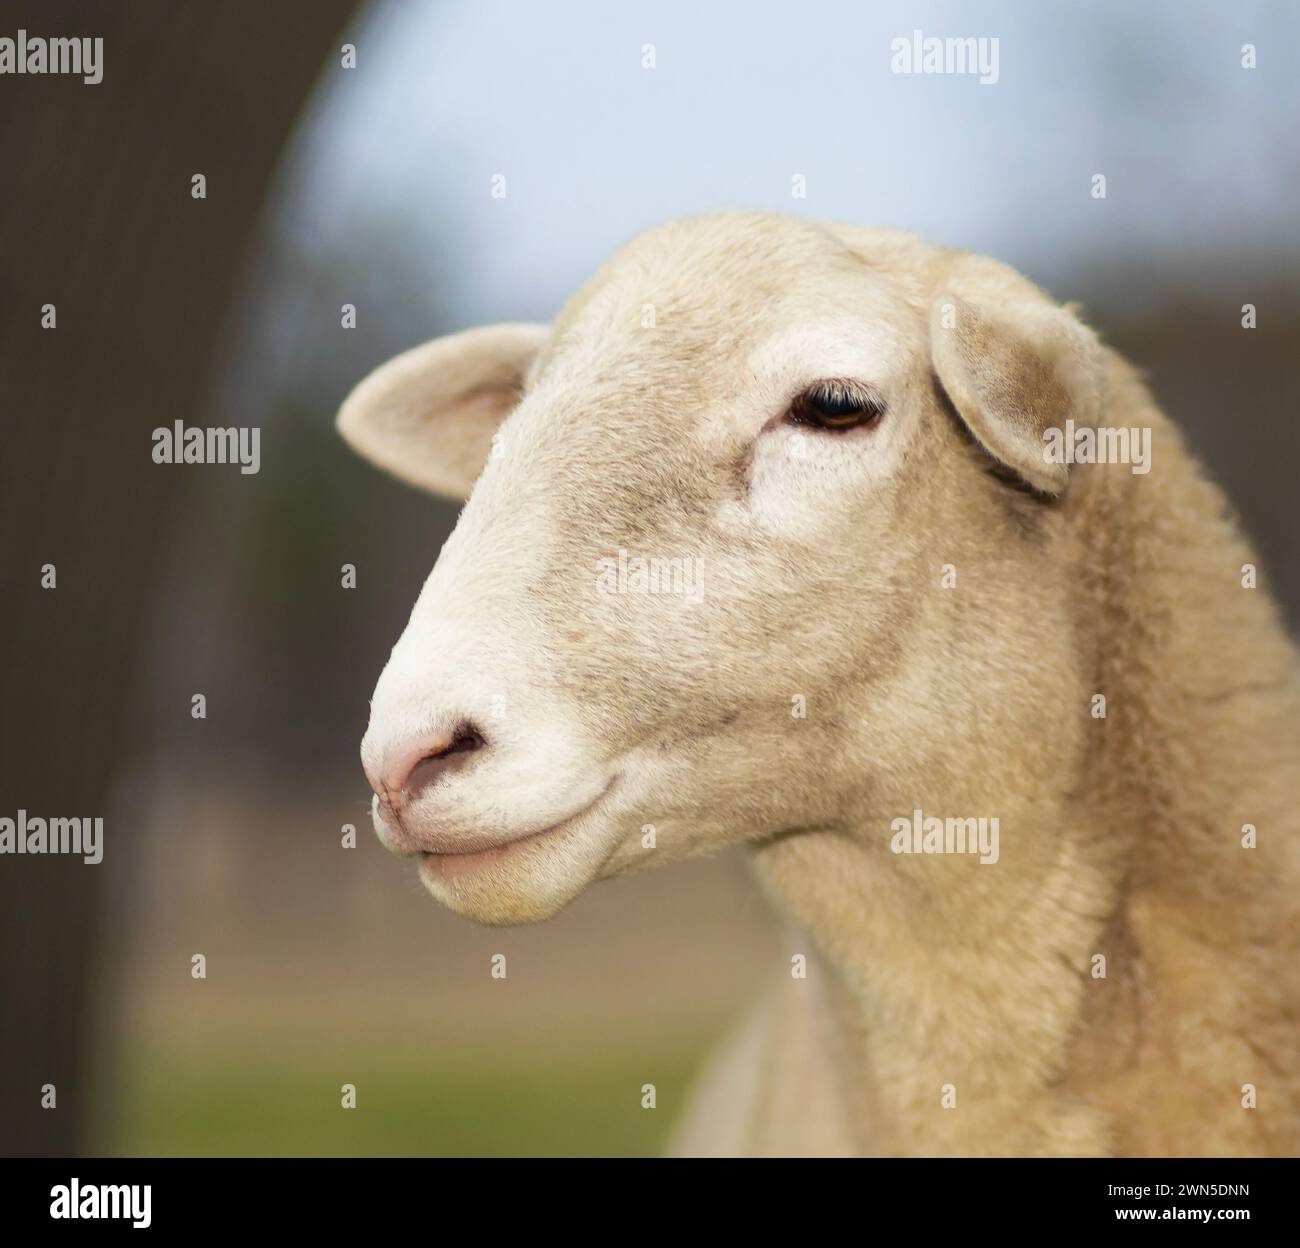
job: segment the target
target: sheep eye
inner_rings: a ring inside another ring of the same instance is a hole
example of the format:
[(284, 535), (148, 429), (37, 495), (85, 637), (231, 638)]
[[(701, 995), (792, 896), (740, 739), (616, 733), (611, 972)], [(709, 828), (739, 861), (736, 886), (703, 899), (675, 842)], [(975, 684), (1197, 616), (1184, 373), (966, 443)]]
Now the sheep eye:
[(787, 417), (790, 423), (838, 432), (870, 424), (881, 417), (885, 410), (884, 401), (874, 390), (860, 383), (845, 381), (827, 381), (818, 383), (802, 393), (792, 402)]

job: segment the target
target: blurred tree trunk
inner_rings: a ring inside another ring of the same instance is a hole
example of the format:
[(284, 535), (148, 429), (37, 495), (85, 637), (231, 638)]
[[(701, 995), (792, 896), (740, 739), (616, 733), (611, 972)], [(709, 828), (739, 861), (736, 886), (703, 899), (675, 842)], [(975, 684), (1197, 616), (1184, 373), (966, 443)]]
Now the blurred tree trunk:
[[(199, 424), (221, 345), (221, 330), (249, 255), (263, 199), (294, 121), (319, 73), (337, 71), (341, 32), (356, 0), (200, 4), (9, 4), (2, 35), (103, 37), (103, 82), (93, 86), (67, 75), (0, 77), (0, 148), (4, 165), (0, 210), (0, 395), (4, 442), (0, 457), (0, 686), (0, 816), (103, 816), (115, 767), (132, 749), (127, 707), (137, 640), (160, 553), (193, 477), (151, 461), (151, 430), (180, 419)], [(68, 1154), (84, 1146), (87, 995), (102, 867), (83, 865), (79, 857), (0, 857), (0, 1154)], [(107, 822), (104, 859), (119, 853), (132, 829)], [(57, 1086), (57, 1111), (41, 1110), (41, 1086)], [(191, 176), (207, 178), (207, 199), (191, 198)], [(44, 564), (56, 565), (57, 589), (41, 588)], [(57, 329), (40, 325), (45, 304), (56, 307)]]

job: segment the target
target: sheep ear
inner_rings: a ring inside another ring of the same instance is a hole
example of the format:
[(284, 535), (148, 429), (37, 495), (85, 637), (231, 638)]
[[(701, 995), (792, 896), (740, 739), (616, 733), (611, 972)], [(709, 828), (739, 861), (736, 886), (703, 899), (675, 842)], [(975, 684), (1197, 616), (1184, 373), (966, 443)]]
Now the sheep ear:
[(931, 354), (935, 372), (957, 411), (983, 449), (1038, 491), (1055, 497), (1066, 487), (1068, 465), (1049, 458), (1046, 430), (1063, 429), (1068, 418), (1078, 426), (1095, 425), (1100, 404), (1102, 355), (1095, 337), (1069, 310), (1026, 302), (979, 308), (953, 295), (940, 295), (930, 308)]
[(438, 495), (463, 501), (486, 462), (497, 426), (518, 400), (526, 372), (551, 333), (549, 326), (526, 324), (500, 324), (438, 338), (394, 357), (361, 381), (342, 404), (336, 422), (341, 435), (359, 454), (400, 478)]

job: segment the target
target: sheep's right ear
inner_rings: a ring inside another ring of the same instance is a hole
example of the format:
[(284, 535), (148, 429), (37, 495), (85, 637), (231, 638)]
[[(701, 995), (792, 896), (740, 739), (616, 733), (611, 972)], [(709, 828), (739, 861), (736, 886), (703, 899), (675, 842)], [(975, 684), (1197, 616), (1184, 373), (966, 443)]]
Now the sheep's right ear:
[(488, 458), (496, 428), (518, 400), (526, 372), (551, 333), (549, 326), (529, 324), (499, 324), (438, 338), (392, 358), (360, 382), (341, 405), (336, 424), (343, 437), (362, 456), (404, 480), (433, 493), (457, 500), (465, 499)]
[(931, 357), (937, 375), (962, 420), (982, 447), (1036, 490), (1054, 496), (1064, 491), (1069, 466), (1048, 457), (1044, 435), (1050, 428), (1064, 429), (1067, 418), (1078, 426), (1095, 425), (1100, 403), (1102, 370), (1100, 349), (1094, 335), (1069, 310), (1026, 301), (977, 307), (953, 295), (939, 295), (930, 309)]

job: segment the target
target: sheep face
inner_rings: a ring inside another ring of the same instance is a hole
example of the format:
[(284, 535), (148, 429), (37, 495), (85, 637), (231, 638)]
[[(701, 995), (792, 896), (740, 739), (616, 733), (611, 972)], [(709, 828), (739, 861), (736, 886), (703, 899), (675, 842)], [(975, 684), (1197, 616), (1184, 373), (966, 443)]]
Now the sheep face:
[[(1071, 686), (1056, 468), (1043, 462), (1038, 426), (1095, 403), (1090, 341), (1077, 323), (999, 265), (958, 273), (945, 253), (893, 232), (831, 230), (784, 217), (722, 216), (665, 225), (634, 240), (571, 300), (553, 326), (500, 325), (436, 340), (387, 363), (355, 389), (340, 412), (340, 431), (363, 455), (426, 490), (469, 498), (378, 681), (362, 752), (381, 841), (418, 861), (422, 882), (449, 907), (485, 922), (521, 922), (550, 916), (594, 880), (742, 841), (862, 834), (913, 808), (923, 785), (988, 750), (982, 779), (996, 786), (1007, 732), (1060, 743)], [(1032, 680), (1034, 699), (994, 696), (991, 672), (1004, 690)]]

